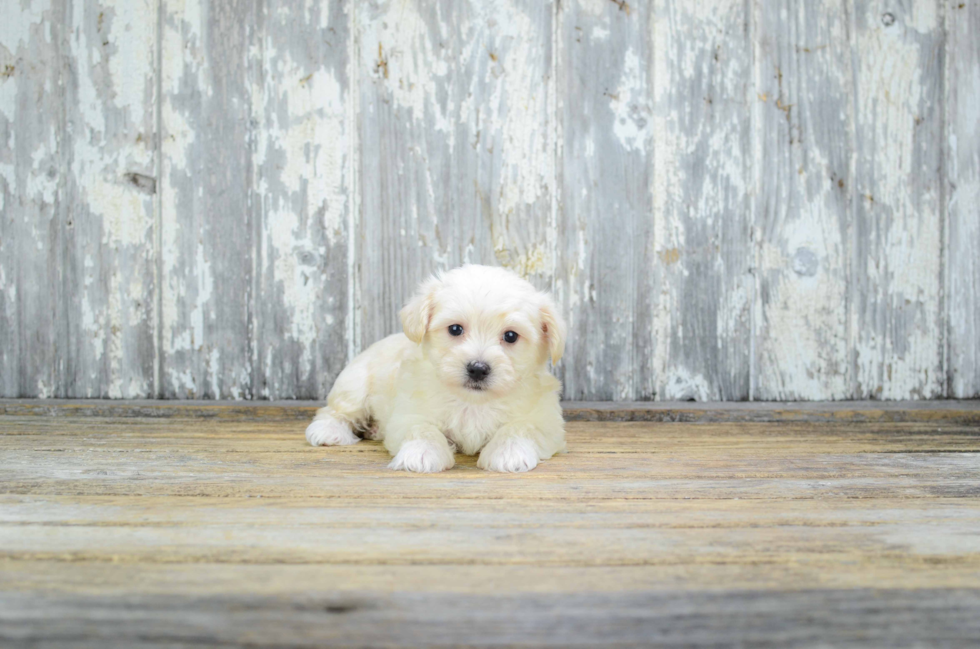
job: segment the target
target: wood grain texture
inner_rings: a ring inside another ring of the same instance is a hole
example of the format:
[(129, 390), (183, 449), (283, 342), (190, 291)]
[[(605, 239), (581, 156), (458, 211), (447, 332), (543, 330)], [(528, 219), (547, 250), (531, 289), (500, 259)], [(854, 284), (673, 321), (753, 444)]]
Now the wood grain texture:
[(854, 228), (852, 232), (851, 310), (850, 327), (855, 367), (853, 398), (937, 398), (945, 393), (945, 373), (942, 368), (943, 322), (940, 311), (941, 277), (940, 271), (942, 228), (940, 219), (943, 45), (940, 3), (923, 0), (915, 3), (854, 1), (852, 17), (855, 124)]
[(980, 248), (980, 119), (976, 116), (980, 108), (980, 41), (976, 36), (980, 31), (980, 3), (973, 0), (968, 2), (952, 2), (945, 5), (946, 32), (948, 40), (945, 49), (946, 135), (945, 164), (947, 189), (946, 204), (948, 223), (945, 264), (945, 279), (947, 314), (947, 365), (948, 396), (955, 398), (968, 398), (980, 395), (980, 259), (976, 253)]
[[(796, 402), (791, 404), (771, 402), (562, 402), (565, 421), (636, 421), (706, 423), (713, 422), (795, 422), (880, 423), (923, 422), (962, 424), (980, 424), (980, 401), (942, 401), (894, 402), (869, 401), (859, 402)], [(323, 402), (294, 400), (250, 403), (226, 401), (162, 400), (0, 400), (0, 415), (58, 417), (64, 416), (226, 419), (278, 419), (308, 421)]]
[(251, 204), (254, 128), (251, 98), (250, 47), (256, 21), (254, 3), (199, 0), (161, 0), (163, 17), (161, 51), (161, 134), (159, 314), (159, 383), (156, 396), (167, 398), (246, 398), (252, 393), (251, 376), (250, 327), (254, 305), (253, 285), (254, 213)]
[(757, 188), (754, 200), (759, 292), (757, 307), (754, 398), (765, 400), (844, 399), (852, 394), (852, 357), (849, 345), (849, 282), (852, 221), (854, 132), (852, 59), (845, 2), (765, 2), (754, 5), (756, 61), (756, 94), (751, 98), (756, 129), (754, 157)]
[(558, 372), (572, 400), (915, 399), (980, 396), (978, 214), (976, 2), (829, 0), (807, 3), (574, 0), (566, 3), (276, 0), (237, 4), (207, 0), (22, 0), (0, 28), (0, 396), (92, 398), (322, 399), (350, 356), (398, 327), (397, 312), (419, 281), (430, 273), (466, 262), (506, 265), (555, 294), (572, 328)]
[(64, 393), (85, 397), (132, 398), (152, 395), (155, 383), (155, 280), (154, 213), (156, 190), (156, 69), (157, 1), (108, 1), (76, 3), (70, 7), (67, 71), (65, 87), (69, 156), (67, 172), (66, 228), (65, 273), (66, 372)]
[[(611, 400), (653, 399), (656, 393), (651, 346), (665, 342), (653, 339), (653, 311), (660, 288), (653, 263), (653, 203), (651, 193), (654, 158), (651, 148), (653, 141), (652, 45), (649, 30), (652, 7), (604, 2), (575, 1), (562, 4), (559, 36), (559, 112), (561, 120), (561, 145), (560, 258), (555, 281), (557, 296), (564, 306), (569, 331), (562, 373), (565, 398)], [(588, 344), (575, 344), (576, 340), (589, 340)]]
[(652, 213), (657, 281), (653, 348), (643, 339), (636, 355), (652, 355), (658, 398), (666, 400), (744, 400), (750, 397), (751, 320), (754, 284), (751, 272), (751, 150), (750, 89), (753, 61), (748, 4), (741, 0), (698, 2), (663, 0), (655, 3), (650, 39), (653, 49), (653, 107), (651, 151), (653, 156)]
[(698, 645), (839, 646), (957, 646), (976, 636), (980, 604), (980, 427), (946, 422), (880, 423), (801, 422), (797, 423), (569, 423), (569, 451), (522, 475), (487, 474), (466, 457), (444, 474), (417, 476), (385, 470), (387, 454), (375, 441), (333, 449), (306, 446), (301, 422), (269, 413), (259, 418), (0, 417), (0, 638), (5, 646), (122, 646), (248, 644), (255, 646), (493, 645), (576, 646)]
[(350, 143), (352, 124), (347, 118), (349, 79), (349, 4), (337, 1), (304, 3), (291, 0), (272, 0), (259, 4), (252, 47), (259, 53), (251, 57), (255, 147), (251, 196), (255, 233), (255, 300), (251, 330), (253, 372), (251, 398), (312, 398), (326, 394), (347, 360), (348, 297), (348, 222), (351, 210)]
[[(117, 598), (46, 595), (0, 599), (4, 607), (2, 639), (12, 647), (132, 647), (242, 645), (257, 647), (359, 647), (370, 646), (403, 647), (427, 646), (476, 647), (520, 646), (533, 647), (713, 647), (730, 645), (796, 647), (824, 646), (871, 647), (968, 646), (980, 631), (975, 617), (980, 597), (974, 589), (942, 589), (917, 592), (863, 589), (782, 593), (745, 591), (734, 597), (713, 593), (695, 593), (679, 597), (673, 593), (645, 593), (631, 596), (533, 595), (514, 598), (456, 595), (421, 596), (402, 592), (339, 597), (317, 594), (282, 597), (252, 597), (236, 594), (196, 599), (192, 609), (181, 597), (163, 596)], [(38, 610), (44, 610), (43, 628), (38, 625)], [(868, 629), (869, 618), (881, 623)]]
[(5, 6), (0, 41), (0, 302), (0, 391), (7, 396), (34, 397), (66, 396), (70, 394), (66, 378), (67, 325), (64, 286), (65, 260), (68, 248), (66, 167), (69, 159), (70, 142), (66, 130), (65, 59), (68, 55), (68, 3), (36, 1)]
[(356, 3), (359, 141), (359, 208), (353, 253), (356, 259), (354, 348), (360, 349), (401, 328), (396, 314), (421, 281), (434, 272), (469, 262), (508, 266), (543, 288), (551, 288), (552, 240), (549, 234), (555, 181), (552, 127), (552, 3), (398, 2), (388, 0)]

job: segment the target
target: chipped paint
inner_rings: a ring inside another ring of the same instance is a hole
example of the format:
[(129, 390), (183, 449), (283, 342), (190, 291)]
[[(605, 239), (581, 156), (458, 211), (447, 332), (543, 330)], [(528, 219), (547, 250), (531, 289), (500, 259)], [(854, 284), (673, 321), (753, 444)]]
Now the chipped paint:
[(572, 332), (560, 372), (571, 399), (794, 399), (971, 397), (980, 394), (980, 263), (976, 262), (980, 169), (976, 106), (980, 100), (976, 6), (918, 1), (880, 6), (842, 0), (746, 5), (734, 1), (637, 3), (579, 0), (560, 3), (273, 0), (262, 4), (200, 0), (27, 0), (13, 4), (0, 26), (0, 392), (13, 396), (281, 398), (323, 396), (349, 355), (398, 326), (397, 309), (424, 274), (465, 262), (502, 264), (557, 294)]
[(649, 92), (646, 79), (646, 66), (641, 64), (636, 52), (631, 48), (625, 51), (620, 79), (615, 92), (609, 95), (610, 105), (615, 116), (613, 131), (625, 150), (643, 151), (648, 148), (648, 140), (651, 135), (650, 107), (648, 102)]
[(856, 273), (851, 282), (855, 293), (851, 321), (855, 362), (855, 392), (862, 398), (930, 398), (942, 396), (945, 385), (941, 364), (940, 274), (941, 232), (939, 221), (940, 153), (933, 140), (939, 124), (940, 79), (935, 73), (934, 52), (942, 35), (934, 31), (924, 35), (900, 27), (911, 17), (894, 9), (895, 25), (884, 26), (875, 7), (868, 6), (860, 15), (854, 48), (861, 53), (855, 75), (856, 91), (855, 103), (857, 136), (856, 185), (875, 200), (857, 202)]

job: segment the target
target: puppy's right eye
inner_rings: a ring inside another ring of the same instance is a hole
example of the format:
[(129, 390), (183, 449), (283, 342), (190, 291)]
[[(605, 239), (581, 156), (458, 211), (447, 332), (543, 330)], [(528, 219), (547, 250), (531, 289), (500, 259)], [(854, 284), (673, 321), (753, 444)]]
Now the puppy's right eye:
[(448, 330), (451, 336), (458, 336), (462, 335), (463, 331), (463, 327), (458, 324), (453, 324), (448, 327)]

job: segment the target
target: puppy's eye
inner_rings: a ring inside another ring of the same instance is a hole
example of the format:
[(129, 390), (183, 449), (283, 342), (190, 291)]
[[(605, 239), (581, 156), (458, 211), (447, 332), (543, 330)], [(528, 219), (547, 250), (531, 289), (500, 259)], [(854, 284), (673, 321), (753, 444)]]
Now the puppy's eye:
[(518, 340), (519, 336), (515, 331), (506, 331), (503, 336), (505, 342), (510, 343), (514, 343)]
[(458, 324), (453, 324), (448, 327), (448, 330), (451, 336), (458, 336), (462, 335), (463, 331), (463, 327)]

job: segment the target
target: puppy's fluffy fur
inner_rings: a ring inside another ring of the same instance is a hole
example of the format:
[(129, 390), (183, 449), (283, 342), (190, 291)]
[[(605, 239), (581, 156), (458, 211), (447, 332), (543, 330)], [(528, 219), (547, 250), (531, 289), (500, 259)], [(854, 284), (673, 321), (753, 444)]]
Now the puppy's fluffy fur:
[(454, 466), (454, 450), (470, 455), (479, 454), (478, 467), (501, 472), (526, 472), (565, 447), (564, 425), (559, 400), (560, 382), (547, 372), (547, 359), (558, 362), (564, 350), (565, 326), (549, 296), (508, 270), (469, 264), (426, 281), (400, 313), (404, 333), (394, 334), (370, 346), (343, 370), (305, 435), (312, 446), (353, 444), (360, 440), (355, 431), (367, 438), (382, 440), (393, 457), (389, 468), (418, 472), (439, 472)]

